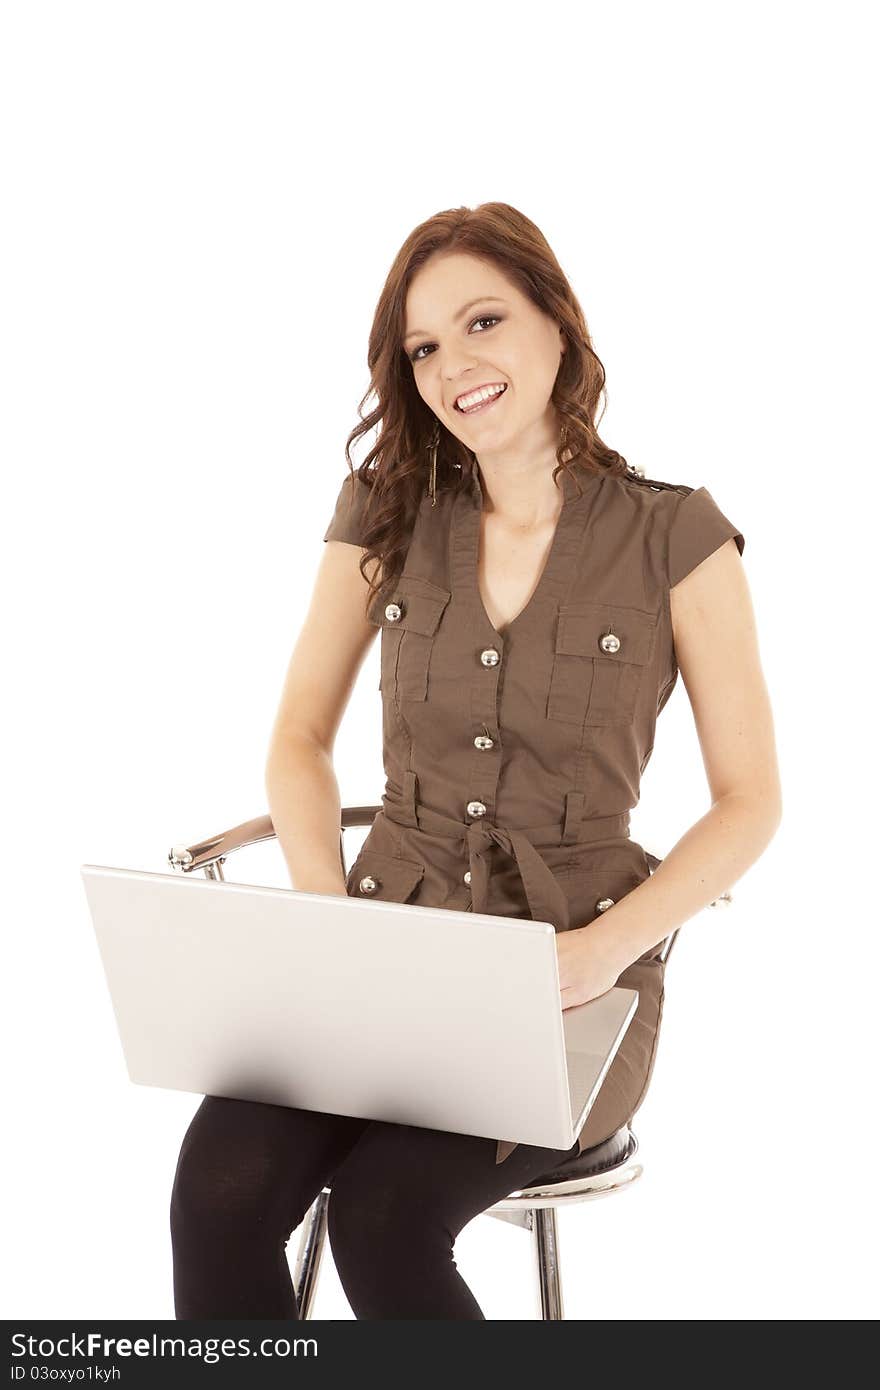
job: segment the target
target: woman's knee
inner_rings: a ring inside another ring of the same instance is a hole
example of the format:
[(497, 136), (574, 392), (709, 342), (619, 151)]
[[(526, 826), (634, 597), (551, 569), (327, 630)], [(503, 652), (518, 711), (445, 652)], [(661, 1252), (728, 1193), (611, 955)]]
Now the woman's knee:
[(231, 1227), (237, 1222), (248, 1224), (265, 1220), (278, 1205), (284, 1178), (284, 1156), (259, 1125), (248, 1127), (244, 1110), (236, 1112), (237, 1125), (233, 1135), (223, 1124), (216, 1123), (223, 1100), (211, 1097), (215, 1105), (198, 1111), (182, 1143), (172, 1186), (170, 1205), (172, 1228), (186, 1224), (187, 1228)]
[(377, 1260), (377, 1253), (432, 1248), (451, 1248), (454, 1242), (441, 1212), (432, 1206), (424, 1190), (395, 1178), (393, 1173), (381, 1178), (365, 1174), (360, 1177), (350, 1169), (344, 1176), (333, 1180), (328, 1205), (328, 1235), (335, 1257), (350, 1262)]

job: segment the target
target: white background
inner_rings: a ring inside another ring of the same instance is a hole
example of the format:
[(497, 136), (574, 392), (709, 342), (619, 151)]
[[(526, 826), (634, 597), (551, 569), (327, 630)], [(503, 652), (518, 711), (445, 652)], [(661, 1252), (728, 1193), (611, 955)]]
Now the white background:
[[(776, 723), (786, 810), (772, 846), (735, 886), (732, 908), (707, 910), (684, 926), (669, 966), (662, 1036), (651, 1090), (634, 1122), (645, 1174), (628, 1191), (559, 1214), (568, 1319), (844, 1319), (877, 1316), (870, 1288), (876, 1235), (876, 815), (877, 314), (873, 6), (776, 3), (476, 6), (111, 3), (28, 3), (2, 9), (2, 378), (4, 677), (3, 694), (5, 1316), (27, 1318), (172, 1318), (169, 1200), (180, 1141), (200, 1098), (129, 1083), (79, 873), (82, 861), (163, 871), (170, 844), (195, 841), (266, 811), (263, 770), (269, 732), (344, 468), (343, 447), (367, 384), (366, 339), (383, 279), (411, 227), (443, 208), (503, 199), (542, 227), (581, 301), (609, 382), (601, 436), (649, 476), (705, 487), (741, 530)], [(708, 807), (708, 793), (686, 693), (681, 682), (663, 716), (631, 833), (661, 856)], [(455, 1257), (489, 1320), (537, 1316), (529, 1235), (480, 1215), (459, 1236)], [(335, 749), (343, 802), (378, 803), (382, 788), (377, 644), (369, 654)], [(277, 846), (226, 864), (229, 878), (289, 885)], [(314, 1316), (351, 1318), (327, 1248)]]

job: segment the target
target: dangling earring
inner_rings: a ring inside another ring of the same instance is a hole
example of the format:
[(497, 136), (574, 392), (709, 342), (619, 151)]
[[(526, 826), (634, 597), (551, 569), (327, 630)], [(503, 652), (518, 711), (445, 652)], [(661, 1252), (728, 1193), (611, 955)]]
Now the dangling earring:
[(431, 503), (432, 507), (436, 505), (436, 470), (437, 454), (440, 438), (440, 428), (439, 422), (435, 427), (428, 449), (431, 464), (430, 471), (430, 478), (429, 491), (431, 498)]

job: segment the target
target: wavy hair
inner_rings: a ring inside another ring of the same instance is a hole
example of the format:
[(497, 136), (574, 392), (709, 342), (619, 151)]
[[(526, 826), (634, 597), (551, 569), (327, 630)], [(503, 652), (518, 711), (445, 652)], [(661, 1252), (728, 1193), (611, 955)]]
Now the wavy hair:
[[(458, 491), (470, 486), (476, 456), (441, 423), (421, 398), (413, 377), (412, 365), (403, 347), (406, 296), (413, 277), (435, 253), (467, 252), (494, 264), (528, 298), (562, 327), (567, 342), (550, 398), (561, 424), (554, 479), (564, 467), (577, 485), (576, 468), (618, 476), (627, 472), (626, 459), (602, 442), (596, 427), (596, 411), (605, 387), (605, 370), (594, 350), (583, 311), (552, 250), (538, 227), (514, 206), (491, 201), (472, 209), (463, 207), (439, 212), (416, 227), (399, 249), (378, 300), (368, 344), (369, 387), (358, 407), (361, 419), (345, 443), (347, 465), (371, 490), (365, 510), (361, 571), (368, 584), (367, 604), (380, 589), (394, 584), (401, 573), (429, 472), (429, 445), (436, 440), (436, 491)], [(350, 446), (377, 426), (376, 442), (356, 471), (352, 464)], [(380, 562), (371, 581), (364, 571), (375, 559)], [(364, 416), (365, 403), (375, 395), (376, 407)]]

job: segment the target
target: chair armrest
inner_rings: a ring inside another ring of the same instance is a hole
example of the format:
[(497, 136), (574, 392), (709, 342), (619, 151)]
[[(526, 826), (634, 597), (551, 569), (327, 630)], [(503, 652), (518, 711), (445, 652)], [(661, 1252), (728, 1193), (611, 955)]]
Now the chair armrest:
[[(172, 847), (168, 855), (168, 860), (173, 870), (187, 873), (221, 864), (230, 853), (276, 837), (271, 815), (266, 814), (243, 823), (189, 846), (179, 844)], [(355, 827), (370, 825), (382, 808), (377, 806), (343, 807), (341, 813), (341, 831)]]

